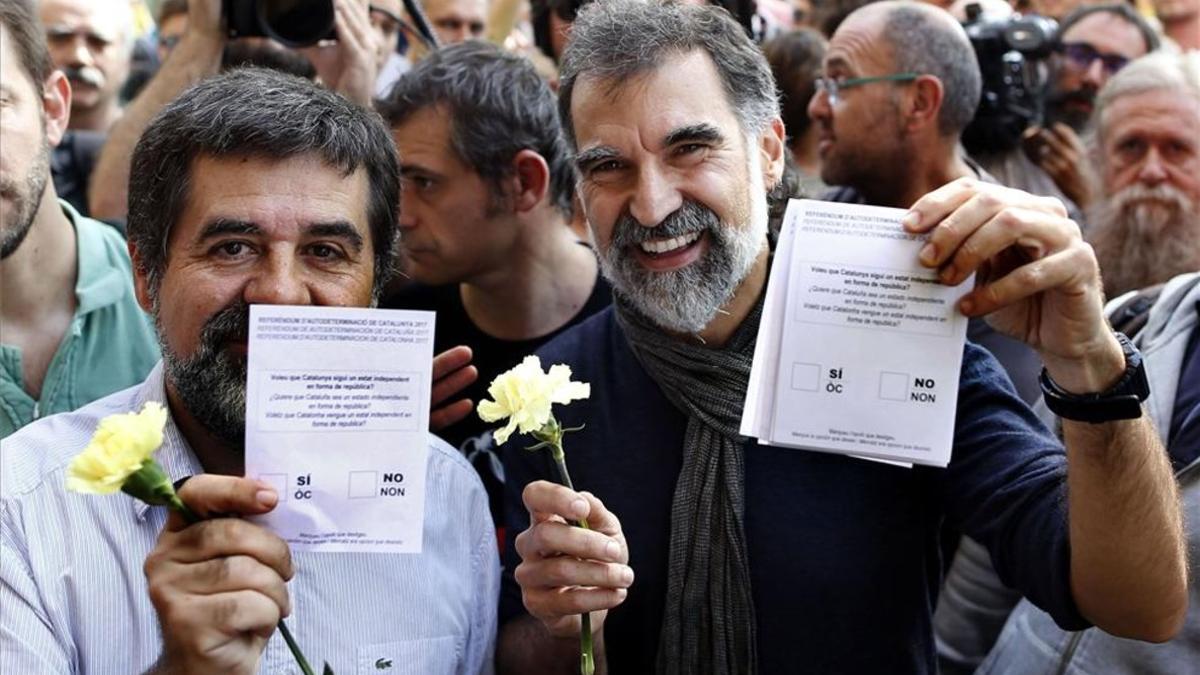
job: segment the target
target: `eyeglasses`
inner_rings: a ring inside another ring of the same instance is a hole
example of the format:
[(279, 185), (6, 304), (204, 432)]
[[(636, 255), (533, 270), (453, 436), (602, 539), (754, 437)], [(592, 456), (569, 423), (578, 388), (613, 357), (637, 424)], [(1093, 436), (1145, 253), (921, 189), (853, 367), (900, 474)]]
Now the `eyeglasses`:
[(825, 92), (831, 105), (837, 105), (840, 100), (839, 93), (840, 91), (876, 82), (909, 82), (921, 77), (922, 73), (908, 72), (887, 75), (842, 79), (823, 77), (816, 78), (815, 83), (817, 90)]
[(1102, 63), (1103, 71), (1109, 76), (1113, 75), (1129, 63), (1129, 59), (1120, 55), (1100, 52), (1087, 43), (1063, 43), (1056, 45), (1055, 50), (1063, 55), (1068, 63), (1079, 70), (1088, 70), (1098, 58)]

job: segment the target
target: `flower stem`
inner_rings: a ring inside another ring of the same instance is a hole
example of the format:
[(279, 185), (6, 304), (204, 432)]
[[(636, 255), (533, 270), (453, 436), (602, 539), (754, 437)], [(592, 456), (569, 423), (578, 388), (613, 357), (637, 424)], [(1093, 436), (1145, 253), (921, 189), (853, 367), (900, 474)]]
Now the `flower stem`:
[[(593, 675), (595, 669), (593, 639), (589, 612), (581, 613), (581, 630), (580, 634), (581, 654), (580, 671), (582, 675)], [(561, 445), (561, 439), (552, 443), (551, 452), (562, 484), (572, 490), (574, 489), (565, 461), (565, 455)], [(585, 518), (576, 521), (576, 525), (586, 530), (590, 529)]]
[[(288, 628), (281, 618), (278, 624), (278, 629), (282, 635), (288, 647), (301, 669), (304, 675), (314, 675), (314, 673)], [(178, 496), (172, 488), (167, 498), (171, 508), (178, 512), (189, 525), (198, 523), (202, 520)]]

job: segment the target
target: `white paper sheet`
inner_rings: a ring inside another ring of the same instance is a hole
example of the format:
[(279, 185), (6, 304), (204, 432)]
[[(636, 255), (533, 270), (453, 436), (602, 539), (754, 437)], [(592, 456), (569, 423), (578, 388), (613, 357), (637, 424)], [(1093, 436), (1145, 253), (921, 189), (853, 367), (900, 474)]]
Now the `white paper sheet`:
[(423, 533), (434, 314), (429, 312), (330, 307), (255, 305), (251, 307), (247, 388), (246, 475), (274, 484), (281, 500), (275, 510), (258, 520), (298, 550), (341, 552), (420, 553)]
[(774, 258), (741, 430), (765, 443), (900, 462), (945, 466), (950, 459), (960, 370), (967, 320), (956, 308), (956, 303), (973, 285), (973, 278), (953, 288), (939, 284), (933, 271), (921, 267), (916, 258), (925, 238), (906, 234), (899, 222), (905, 210), (804, 200), (790, 203)]

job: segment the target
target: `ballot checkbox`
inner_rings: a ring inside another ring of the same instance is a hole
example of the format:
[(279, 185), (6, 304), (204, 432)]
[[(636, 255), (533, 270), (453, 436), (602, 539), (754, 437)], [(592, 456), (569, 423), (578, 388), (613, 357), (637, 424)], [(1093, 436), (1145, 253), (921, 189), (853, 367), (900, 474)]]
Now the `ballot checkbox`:
[(879, 398), (884, 400), (903, 401), (908, 401), (908, 391), (909, 375), (906, 373), (892, 372), (881, 372), (880, 379)]
[(351, 499), (359, 499), (376, 497), (378, 493), (378, 472), (374, 471), (355, 471), (349, 473), (349, 484), (348, 497)]
[(273, 487), (277, 494), (280, 501), (286, 500), (288, 493), (288, 475), (280, 473), (271, 473), (267, 474), (260, 474), (258, 479), (269, 484)]
[(793, 390), (808, 391), (818, 391), (820, 384), (820, 376), (821, 368), (819, 364), (805, 363), (798, 362), (793, 364), (791, 380), (791, 386)]

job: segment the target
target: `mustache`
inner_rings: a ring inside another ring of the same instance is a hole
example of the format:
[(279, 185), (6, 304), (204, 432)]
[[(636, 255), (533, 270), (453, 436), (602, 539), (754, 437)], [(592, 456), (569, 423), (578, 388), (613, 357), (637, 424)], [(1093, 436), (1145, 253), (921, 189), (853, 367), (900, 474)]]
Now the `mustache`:
[(1164, 208), (1166, 213), (1180, 214), (1185, 213), (1195, 213), (1197, 205), (1187, 194), (1170, 184), (1164, 183), (1153, 186), (1147, 186), (1141, 183), (1135, 183), (1111, 195), (1111, 208), (1120, 213), (1130, 213), (1132, 210), (1147, 206), (1158, 206)]
[(62, 68), (63, 72), (70, 81), (75, 82), (80, 82), (98, 88), (103, 87), (105, 83), (105, 76), (100, 70), (92, 66), (67, 66)]
[(1096, 90), (1089, 87), (1085, 87), (1074, 90), (1053, 92), (1048, 98), (1048, 103), (1055, 105), (1061, 105), (1067, 103), (1078, 103), (1090, 105), (1094, 105), (1097, 94)]
[(717, 231), (720, 227), (720, 220), (716, 213), (700, 203), (686, 199), (679, 208), (667, 216), (655, 227), (645, 227), (631, 215), (627, 213), (621, 216), (615, 224), (611, 245), (616, 249), (638, 244), (651, 239), (667, 239), (689, 234), (699, 231)]
[(222, 309), (207, 320), (202, 328), (200, 336), (200, 353), (206, 356), (215, 356), (224, 344), (231, 342), (245, 342), (248, 338), (249, 314), (249, 306), (243, 300), (239, 300)]

